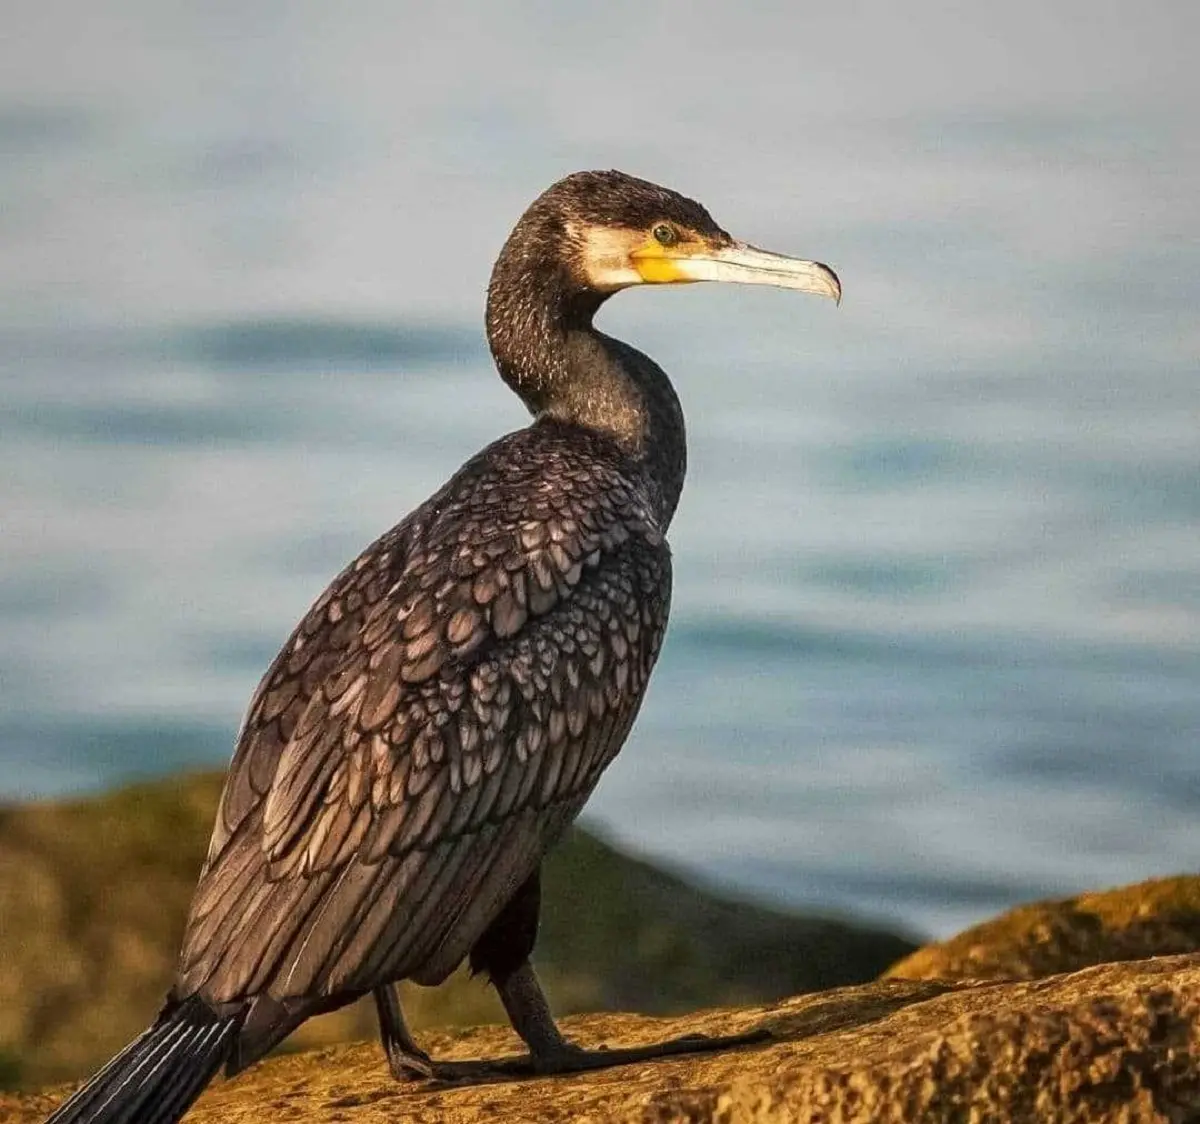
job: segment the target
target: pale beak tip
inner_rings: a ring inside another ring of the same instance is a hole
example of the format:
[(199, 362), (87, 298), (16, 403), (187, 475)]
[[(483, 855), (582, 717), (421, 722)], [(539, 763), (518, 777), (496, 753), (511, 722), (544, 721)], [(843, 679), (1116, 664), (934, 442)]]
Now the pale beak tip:
[(820, 269), (825, 273), (830, 289), (830, 296), (835, 300), (835, 304), (840, 307), (842, 296), (842, 288), (840, 280), (834, 270), (824, 263), (818, 263)]

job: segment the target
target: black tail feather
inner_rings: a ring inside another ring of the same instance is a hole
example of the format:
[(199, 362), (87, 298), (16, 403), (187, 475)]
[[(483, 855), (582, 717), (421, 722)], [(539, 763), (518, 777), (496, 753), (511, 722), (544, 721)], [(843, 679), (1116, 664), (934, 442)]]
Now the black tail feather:
[(156, 1023), (109, 1062), (89, 1082), (56, 1110), (46, 1124), (176, 1124), (227, 1060), (242, 1016), (219, 1016), (195, 996), (165, 1011)]

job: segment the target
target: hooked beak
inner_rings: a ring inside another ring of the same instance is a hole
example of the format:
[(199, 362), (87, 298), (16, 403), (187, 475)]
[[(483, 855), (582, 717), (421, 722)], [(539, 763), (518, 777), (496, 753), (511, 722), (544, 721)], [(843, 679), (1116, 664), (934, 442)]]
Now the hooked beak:
[(741, 242), (722, 246), (687, 244), (665, 247), (649, 246), (633, 252), (630, 257), (641, 280), (648, 283), (684, 283), (708, 281), (747, 284), (764, 284), (807, 292), (831, 298), (840, 304), (841, 285), (834, 271), (824, 264), (765, 251)]

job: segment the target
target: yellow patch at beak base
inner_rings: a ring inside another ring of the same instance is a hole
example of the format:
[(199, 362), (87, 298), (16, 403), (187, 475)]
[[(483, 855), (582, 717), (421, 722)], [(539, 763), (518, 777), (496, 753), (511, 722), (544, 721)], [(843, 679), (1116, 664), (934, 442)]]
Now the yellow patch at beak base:
[(686, 260), (687, 254), (678, 247), (665, 247), (655, 242), (649, 242), (630, 254), (631, 263), (643, 282), (652, 284), (687, 283), (696, 280), (681, 269), (680, 262)]

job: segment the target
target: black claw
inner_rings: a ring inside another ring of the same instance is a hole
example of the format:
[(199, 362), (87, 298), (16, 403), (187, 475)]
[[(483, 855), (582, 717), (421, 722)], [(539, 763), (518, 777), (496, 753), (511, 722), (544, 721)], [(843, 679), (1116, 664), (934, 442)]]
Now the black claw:
[(435, 1065), (427, 1059), (421, 1059), (407, 1055), (397, 1057), (389, 1056), (389, 1069), (393, 1078), (399, 1082), (406, 1082), (429, 1079), (435, 1075)]

